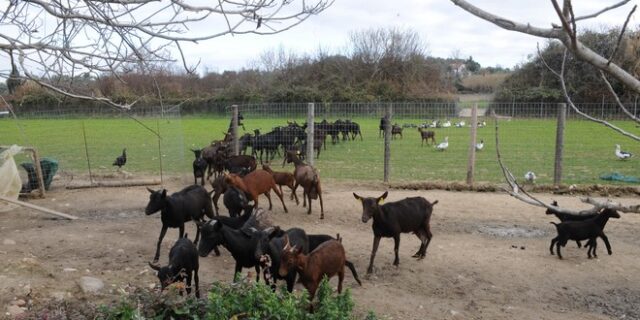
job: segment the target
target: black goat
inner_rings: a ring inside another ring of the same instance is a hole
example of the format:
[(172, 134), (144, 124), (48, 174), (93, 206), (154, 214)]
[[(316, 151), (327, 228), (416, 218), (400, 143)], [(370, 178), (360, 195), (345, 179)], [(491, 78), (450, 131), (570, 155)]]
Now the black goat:
[(616, 211), (611, 209), (605, 209), (595, 217), (584, 221), (568, 221), (557, 224), (553, 222), (550, 222), (555, 225), (559, 235), (551, 240), (550, 251), (552, 255), (554, 254), (553, 247), (555, 243), (556, 249), (559, 259), (563, 259), (560, 250), (560, 246), (564, 247), (569, 240), (589, 240), (586, 246), (588, 246), (588, 258), (592, 258), (592, 251), (593, 253), (593, 257), (597, 257), (596, 252), (597, 243), (596, 241), (597, 237), (601, 237), (605, 244), (609, 255), (612, 254), (611, 246), (606, 235), (604, 234), (603, 229), (609, 218), (620, 218), (620, 214)]
[(202, 150), (200, 149), (197, 150), (191, 149), (195, 156), (195, 158), (192, 165), (193, 165), (194, 184), (197, 184), (197, 179), (201, 177), (201, 185), (204, 185), (205, 175), (208, 163), (202, 157)]
[[(204, 187), (196, 185), (192, 185), (167, 197), (167, 191), (163, 189), (157, 191), (147, 188), (150, 193), (150, 198), (145, 210), (145, 215), (150, 215), (161, 210), (161, 215), (162, 227), (157, 245), (155, 256), (153, 261), (157, 262), (159, 258), (160, 246), (168, 228), (179, 228), (179, 235), (181, 239), (184, 234), (184, 228), (185, 222), (192, 220), (197, 221), (202, 221), (205, 215), (210, 218), (214, 218), (214, 213), (209, 194)], [(198, 229), (194, 242), (197, 244), (199, 237), (199, 231)]]
[(218, 202), (220, 195), (223, 195), (223, 203), (229, 212), (229, 216), (234, 217), (238, 216), (248, 204), (249, 200), (244, 192), (233, 186), (229, 186), (222, 175), (214, 179), (211, 183), (213, 190), (213, 194), (212, 199), (216, 212), (219, 212)]
[(191, 294), (191, 281), (193, 276), (195, 283), (195, 294), (198, 299), (200, 296), (198, 271), (199, 267), (198, 252), (194, 244), (189, 240), (186, 235), (177, 240), (171, 249), (169, 255), (169, 264), (164, 267), (149, 263), (150, 267), (157, 271), (157, 276), (160, 281), (162, 291), (169, 285), (176, 282), (182, 282), (186, 280), (186, 288), (187, 294)]
[(379, 131), (379, 138), (384, 136), (386, 133), (386, 127), (390, 125), (390, 120), (386, 117), (382, 117), (380, 118)]
[(239, 154), (245, 155), (247, 147), (252, 147), (253, 143), (253, 137), (250, 133), (246, 133), (239, 138)]
[(406, 198), (402, 200), (381, 205), (382, 201), (387, 197), (388, 193), (387, 191), (383, 195), (377, 198), (370, 197), (366, 198), (361, 197), (354, 193), (354, 197), (362, 203), (363, 207), (362, 222), (366, 223), (369, 219), (373, 218), (373, 223), (372, 227), (374, 235), (374, 239), (370, 262), (367, 273), (373, 272), (373, 264), (381, 237), (394, 237), (394, 248), (395, 256), (394, 265), (399, 265), (399, 259), (398, 254), (400, 238), (401, 233), (413, 232), (421, 241), (420, 249), (412, 256), (422, 260), (426, 254), (426, 250), (432, 238), (432, 234), (430, 228), (430, 220), (434, 205), (439, 202), (437, 200), (431, 203), (422, 197), (416, 197)]
[(265, 232), (258, 234), (258, 244), (255, 251), (255, 258), (259, 261), (264, 262), (263, 255), (268, 255), (271, 261), (271, 266), (262, 265), (264, 274), (263, 278), (267, 281), (268, 277), (266, 273), (269, 272), (273, 278), (273, 284), (273, 289), (278, 279), (282, 279), (286, 281), (288, 291), (292, 292), (296, 277), (295, 269), (291, 271), (285, 276), (280, 276), (278, 272), (280, 265), (282, 250), (285, 244), (284, 236), (287, 235), (291, 244), (300, 247), (304, 253), (309, 253), (309, 241), (304, 230), (297, 228), (288, 229), (286, 232), (277, 227), (274, 230), (268, 233)]
[(255, 134), (253, 142), (253, 146), (252, 155), (258, 158), (258, 150), (260, 153), (259, 157), (261, 165), (263, 162), (263, 154), (266, 153), (267, 161), (271, 161), (275, 156), (278, 149), (279, 144), (276, 136), (278, 132), (274, 131), (261, 135), (258, 129), (254, 130)]
[[(548, 215), (555, 215), (561, 222), (570, 221), (582, 221), (593, 218), (597, 216), (597, 213), (588, 214), (580, 215), (575, 215), (556, 211), (551, 209), (547, 209), (545, 213)], [(554, 201), (550, 204), (553, 206), (558, 207), (558, 205), (557, 201)], [(578, 239), (576, 242), (579, 249), (580, 247), (581, 249), (581, 243)]]
[(350, 120), (346, 120), (346, 124), (348, 132), (351, 133), (352, 137), (350, 138), (354, 141), (359, 134), (361, 141), (363, 140), (359, 124)]
[(254, 267), (256, 272), (256, 281), (259, 281), (260, 269), (259, 260), (255, 258), (255, 252), (258, 242), (258, 233), (264, 232), (253, 229), (245, 229), (239, 230), (231, 228), (216, 220), (211, 220), (200, 227), (203, 234), (202, 239), (198, 247), (198, 252), (201, 257), (206, 257), (216, 246), (221, 245), (225, 247), (231, 254), (235, 260), (234, 281), (236, 280), (236, 275), (241, 272), (242, 268), (247, 268)]

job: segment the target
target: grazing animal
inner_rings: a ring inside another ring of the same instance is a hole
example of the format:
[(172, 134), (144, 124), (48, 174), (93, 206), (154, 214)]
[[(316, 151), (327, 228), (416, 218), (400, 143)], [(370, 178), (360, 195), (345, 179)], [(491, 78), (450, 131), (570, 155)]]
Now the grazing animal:
[(453, 125), (455, 125), (455, 127), (460, 128), (465, 127), (466, 123), (465, 121), (459, 121), (461, 122), (457, 122)]
[(118, 166), (118, 170), (119, 169), (126, 164), (127, 160), (126, 148), (124, 148), (121, 155), (116, 158), (112, 165), (114, 166)]
[(254, 268), (256, 272), (256, 281), (259, 281), (260, 269), (259, 260), (255, 258), (255, 252), (258, 241), (257, 233), (263, 232), (255, 229), (243, 230), (236, 229), (229, 227), (217, 220), (211, 220), (201, 225), (203, 236), (202, 240), (198, 246), (198, 252), (201, 257), (206, 257), (216, 246), (221, 245), (225, 247), (231, 254), (236, 262), (235, 265), (233, 281), (237, 280), (237, 276), (242, 270), (242, 268)]
[(418, 128), (419, 133), (420, 132), (422, 144), (421, 143), (422, 147), (424, 144), (425, 139), (429, 145), (429, 140), (431, 140), (434, 145), (436, 143), (435, 138), (435, 132), (430, 130), (423, 130), (423, 128)]
[(400, 135), (401, 140), (403, 137), (402, 133), (403, 129), (403, 128), (396, 124), (393, 124), (391, 130), (392, 135), (392, 139), (396, 139), (395, 138), (396, 135)]
[(451, 127), (451, 122), (448, 120), (447, 120), (441, 124), (442, 129), (443, 128), (447, 128)]
[(621, 151), (621, 148), (619, 144), (616, 144), (615, 154), (617, 158), (621, 160), (625, 160), (630, 158), (634, 155), (630, 153), (625, 151)]
[(381, 117), (379, 127), (379, 138), (385, 135), (385, 129), (390, 123), (389, 119), (386, 118), (388, 117)]
[(346, 120), (346, 125), (348, 130), (351, 134), (352, 135), (351, 139), (354, 140), (355, 140), (358, 135), (360, 136), (362, 142), (363, 139), (359, 124), (350, 120)]
[(311, 214), (312, 208), (312, 199), (319, 199), (321, 210), (321, 214), (320, 219), (324, 219), (324, 215), (322, 193), (321, 183), (318, 171), (313, 167), (303, 162), (299, 158), (297, 153), (289, 150), (285, 155), (287, 163), (294, 163), (295, 167), (293, 175), (294, 175), (296, 183), (293, 190), (294, 195), (298, 186), (302, 186), (303, 190), (303, 208), (306, 204), (307, 199), (309, 203), (308, 214)]
[[(275, 288), (276, 282), (280, 279), (285, 280), (288, 292), (292, 292), (297, 274), (296, 270), (291, 270), (285, 275), (280, 276), (279, 270), (282, 253), (283, 248), (285, 244), (285, 234), (293, 245), (300, 247), (303, 253), (309, 253), (309, 241), (305, 231), (299, 228), (292, 228), (284, 231), (277, 227), (268, 234), (264, 232), (259, 235), (258, 244), (256, 247), (255, 257), (262, 262), (265, 262), (263, 255), (268, 255), (271, 265), (266, 268), (263, 264), (264, 272), (269, 272), (273, 280), (273, 288)], [(268, 276), (263, 276), (266, 283)]]
[(288, 236), (285, 235), (285, 244), (282, 250), (282, 254), (278, 274), (283, 277), (290, 273), (294, 268), (299, 273), (300, 281), (309, 293), (309, 299), (312, 301), (322, 278), (325, 277), (330, 278), (337, 275), (339, 280), (338, 285), (338, 293), (342, 293), (342, 285), (344, 278), (344, 267), (346, 265), (351, 270), (352, 274), (359, 285), (362, 285), (354, 266), (351, 262), (346, 259), (346, 254), (344, 248), (339, 240), (330, 240), (323, 243), (307, 255), (303, 253), (303, 248), (295, 245), (291, 246), (289, 240)]
[(230, 172), (239, 174), (244, 173), (244, 176), (250, 172), (254, 171), (257, 167), (256, 158), (252, 156), (246, 155), (238, 155), (236, 156), (231, 156), (224, 161), (224, 168)]
[(202, 157), (202, 150), (197, 150), (191, 149), (195, 156), (195, 158), (192, 165), (193, 166), (194, 184), (197, 184), (197, 179), (201, 177), (201, 185), (204, 185), (205, 175), (205, 174), (207, 167), (207, 163)]
[(264, 194), (268, 198), (270, 211), (272, 208), (272, 203), (270, 193), (272, 189), (281, 201), (285, 212), (288, 212), (281, 193), (276, 186), (273, 176), (265, 170), (257, 169), (244, 177), (231, 173), (225, 176), (225, 180), (228, 185), (232, 185), (243, 191), (250, 196), (250, 200), (254, 200), (254, 208), (257, 208), (259, 203), (258, 198), (260, 194)]
[(552, 255), (554, 254), (553, 247), (555, 244), (557, 253), (559, 259), (563, 259), (560, 250), (560, 246), (564, 247), (569, 240), (589, 240), (587, 245), (589, 248), (587, 252), (588, 254), (588, 258), (592, 258), (592, 251), (593, 253), (593, 257), (597, 257), (596, 252), (597, 243), (596, 241), (597, 237), (601, 237), (603, 240), (610, 256), (612, 253), (611, 247), (606, 235), (604, 234), (603, 229), (609, 218), (620, 218), (620, 214), (615, 210), (609, 209), (605, 209), (595, 217), (584, 221), (567, 221), (559, 223), (550, 222), (555, 225), (559, 235), (551, 240), (550, 251)]
[(369, 219), (373, 218), (373, 222), (372, 227), (374, 235), (374, 241), (368, 269), (367, 273), (373, 273), (373, 264), (381, 237), (393, 237), (394, 241), (394, 248), (395, 256), (394, 265), (398, 267), (399, 263), (398, 251), (401, 233), (413, 232), (420, 239), (421, 243), (418, 251), (412, 256), (420, 260), (425, 257), (427, 248), (433, 236), (430, 229), (430, 220), (433, 209), (433, 205), (438, 204), (437, 200), (431, 203), (422, 197), (413, 197), (394, 202), (390, 202), (386, 204), (382, 204), (383, 200), (387, 197), (388, 193), (387, 191), (383, 195), (377, 198), (370, 197), (364, 198), (354, 193), (354, 197), (361, 202), (363, 207), (362, 222), (366, 223)]
[(278, 186), (280, 191), (283, 195), (282, 186), (288, 186), (291, 190), (291, 199), (295, 199), (297, 205), (299, 204), (299, 200), (294, 190), (295, 183), (295, 179), (293, 174), (289, 172), (275, 172), (271, 169), (269, 165), (266, 164), (262, 166), (263, 170), (269, 172), (273, 177), (275, 182)]
[[(561, 212), (551, 209), (547, 209), (545, 213), (548, 215), (555, 215), (561, 222), (570, 221), (582, 221), (587, 220), (593, 218), (597, 216), (597, 213), (580, 215), (575, 215)], [(558, 205), (557, 201), (554, 201), (550, 204), (553, 206), (558, 207)], [(580, 247), (581, 249), (581, 243), (578, 239), (576, 242), (579, 249)]]
[(157, 272), (157, 276), (160, 282), (162, 291), (169, 285), (176, 282), (186, 282), (186, 288), (187, 294), (191, 294), (191, 280), (194, 279), (195, 283), (195, 294), (198, 299), (200, 296), (198, 271), (199, 267), (198, 252), (194, 244), (189, 240), (186, 235), (178, 239), (169, 252), (169, 264), (163, 267), (149, 262), (149, 266)]
[[(214, 218), (214, 213), (209, 194), (204, 187), (197, 185), (192, 185), (180, 191), (167, 196), (167, 190), (163, 189), (157, 191), (147, 188), (150, 193), (150, 198), (145, 210), (145, 215), (150, 215), (160, 211), (161, 215), (162, 226), (153, 262), (157, 262), (159, 258), (160, 246), (168, 228), (179, 228), (179, 235), (181, 239), (184, 234), (184, 224), (191, 220), (198, 221), (202, 221), (205, 215), (210, 218)], [(197, 244), (199, 237), (199, 231), (198, 229), (194, 242)]]
[(527, 171), (529, 172), (525, 173), (524, 177), (526, 181), (526, 182), (531, 183), (535, 183), (536, 178), (537, 178), (534, 172), (532, 171)]
[(445, 137), (444, 142), (442, 142), (435, 147), (437, 151), (443, 151), (447, 149), (449, 145), (448, 141), (448, 137)]
[(482, 138), (480, 142), (476, 144), (475, 149), (477, 151), (481, 151), (484, 147), (484, 140), (483, 142)]

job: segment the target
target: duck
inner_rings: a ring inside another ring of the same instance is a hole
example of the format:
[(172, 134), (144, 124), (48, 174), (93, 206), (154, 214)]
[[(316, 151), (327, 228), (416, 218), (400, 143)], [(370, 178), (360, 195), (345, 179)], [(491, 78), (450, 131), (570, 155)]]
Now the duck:
[(445, 128), (451, 127), (451, 122), (448, 120), (446, 120), (446, 121), (442, 123), (442, 127)]
[(455, 125), (455, 127), (459, 128), (464, 127), (465, 127), (466, 123), (465, 121), (459, 121), (461, 122), (456, 122)]
[(437, 150), (442, 151), (446, 150), (448, 147), (448, 137), (445, 137), (444, 140), (444, 142), (442, 142), (435, 147)]
[(480, 121), (482, 122), (478, 122), (477, 127), (480, 128), (485, 127), (486, 125), (486, 121)]
[(530, 183), (534, 183), (536, 179), (536, 176), (534, 172), (532, 171), (528, 171), (524, 176), (525, 180)]
[(475, 147), (476, 151), (479, 151), (483, 149), (484, 145), (484, 143), (482, 139), (481, 140), (479, 143), (477, 143)]
[(625, 151), (621, 151), (621, 148), (619, 144), (616, 144), (615, 154), (619, 160), (625, 160), (630, 158), (634, 155), (630, 153)]

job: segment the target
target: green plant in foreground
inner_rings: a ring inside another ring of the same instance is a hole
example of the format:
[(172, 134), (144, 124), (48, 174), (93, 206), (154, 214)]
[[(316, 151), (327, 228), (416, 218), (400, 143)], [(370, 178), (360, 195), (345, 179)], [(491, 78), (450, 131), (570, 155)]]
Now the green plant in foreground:
[[(311, 310), (306, 289), (300, 294), (293, 294), (288, 292), (283, 288), (274, 292), (271, 288), (263, 283), (240, 282), (229, 284), (217, 282), (213, 284), (206, 299), (197, 299), (190, 296), (180, 296), (176, 290), (167, 290), (160, 294), (143, 289), (137, 289), (114, 305), (102, 307), (95, 318), (108, 320), (163, 319), (197, 319), (220, 320), (234, 319), (261, 320), (265, 319), (274, 320), (331, 320), (354, 319), (358, 318), (353, 314), (354, 305), (349, 290), (339, 294), (334, 294), (333, 289), (325, 277), (321, 283), (317, 293), (317, 300), (313, 302), (313, 313)], [(372, 320), (377, 319), (374, 313), (369, 312), (366, 318)]]

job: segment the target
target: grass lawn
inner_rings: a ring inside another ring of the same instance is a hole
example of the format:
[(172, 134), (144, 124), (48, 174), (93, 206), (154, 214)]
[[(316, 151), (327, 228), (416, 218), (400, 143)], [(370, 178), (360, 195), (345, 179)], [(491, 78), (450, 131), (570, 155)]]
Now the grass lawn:
[[(111, 164), (125, 146), (128, 151), (127, 171), (154, 174), (159, 172), (161, 156), (164, 173), (171, 174), (190, 174), (193, 157), (189, 149), (203, 147), (212, 140), (221, 138), (229, 123), (228, 118), (186, 116), (180, 119), (142, 119), (142, 123), (154, 130), (159, 129), (162, 137), (160, 153), (156, 135), (130, 119), (102, 119), (20, 120), (19, 127), (13, 119), (0, 119), (0, 145), (15, 144), (37, 146), (42, 156), (53, 157), (59, 161), (61, 170), (81, 174), (88, 172), (87, 157), (84, 146), (83, 125), (85, 129), (90, 164), (94, 172), (107, 173), (115, 171)], [(564, 183), (610, 183), (599, 179), (600, 174), (616, 172), (626, 175), (640, 176), (640, 144), (594, 123), (573, 120), (568, 122), (565, 133)], [(469, 128), (449, 128), (435, 129), (437, 142), (441, 142), (445, 136), (449, 137), (449, 149), (440, 153), (431, 146), (421, 146), (419, 134), (415, 128), (405, 128), (403, 139), (393, 140), (391, 147), (392, 157), (391, 181), (465, 181), (469, 144)], [(500, 123), (501, 148), (504, 160), (515, 175), (521, 178), (529, 169), (537, 174), (539, 183), (552, 183), (555, 148), (555, 120), (516, 119)], [(316, 161), (323, 177), (342, 180), (383, 180), (383, 139), (378, 138), (379, 119), (352, 118), (361, 125), (364, 140), (342, 142), (336, 145), (329, 144)], [(478, 139), (484, 139), (485, 148), (477, 154), (476, 181), (501, 182), (501, 174), (496, 161), (493, 123), (489, 121), (488, 126), (478, 130)], [(248, 133), (258, 127), (264, 132), (291, 119), (279, 118), (252, 119), (247, 117), (244, 122)], [(615, 143), (622, 144), (622, 149), (639, 155), (627, 161), (618, 161), (614, 154)], [(621, 126), (635, 133), (639, 131), (631, 122), (616, 122)], [(423, 122), (417, 119), (397, 119), (398, 124)], [(280, 169), (281, 157), (277, 157), (275, 167)], [(304, 119), (296, 119), (300, 124)], [(18, 162), (26, 161), (19, 157)]]

